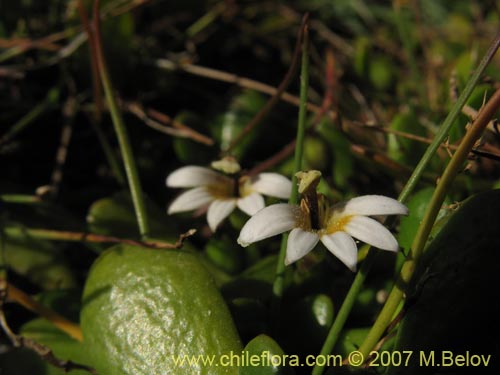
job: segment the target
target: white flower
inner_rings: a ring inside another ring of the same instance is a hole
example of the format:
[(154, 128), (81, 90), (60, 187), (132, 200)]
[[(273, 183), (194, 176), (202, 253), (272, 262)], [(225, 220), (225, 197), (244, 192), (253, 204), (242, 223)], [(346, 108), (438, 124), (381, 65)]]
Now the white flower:
[(306, 200), (302, 200), (301, 205), (277, 204), (266, 207), (250, 218), (241, 231), (238, 241), (239, 245), (246, 246), (260, 240), (291, 230), (287, 244), (285, 264), (288, 265), (308, 254), (320, 240), (329, 251), (347, 266), (350, 270), (355, 271), (357, 262), (357, 247), (353, 237), (380, 249), (397, 252), (398, 248), (398, 243), (392, 234), (379, 222), (366, 216), (381, 215), (408, 215), (408, 209), (396, 200), (381, 195), (365, 195), (330, 207), (324, 200), (322, 196), (318, 196), (316, 219), (316, 229), (312, 223), (313, 216)]
[(185, 166), (171, 173), (166, 180), (166, 186), (177, 188), (191, 188), (177, 197), (168, 208), (168, 214), (195, 210), (208, 205), (207, 218), (210, 229), (214, 232), (218, 225), (237, 207), (249, 215), (253, 215), (265, 206), (262, 194), (283, 199), (288, 199), (291, 192), (291, 181), (284, 176), (274, 173), (262, 173), (252, 177), (246, 177), (226, 176), (211, 169), (197, 166)]

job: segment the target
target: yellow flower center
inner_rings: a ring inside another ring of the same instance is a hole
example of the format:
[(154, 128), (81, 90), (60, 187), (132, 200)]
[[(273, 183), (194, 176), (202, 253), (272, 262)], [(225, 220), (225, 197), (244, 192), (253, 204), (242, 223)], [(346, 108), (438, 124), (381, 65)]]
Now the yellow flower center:
[(351, 220), (353, 216), (354, 215), (349, 215), (337, 217), (336, 216), (332, 211), (331, 217), (328, 219), (325, 230), (326, 234), (332, 234), (339, 231), (345, 231), (345, 227)]
[(237, 182), (239, 186), (238, 193), (239, 193), (239, 197), (243, 198), (253, 193), (254, 189), (252, 188), (250, 178), (247, 176), (243, 176)]

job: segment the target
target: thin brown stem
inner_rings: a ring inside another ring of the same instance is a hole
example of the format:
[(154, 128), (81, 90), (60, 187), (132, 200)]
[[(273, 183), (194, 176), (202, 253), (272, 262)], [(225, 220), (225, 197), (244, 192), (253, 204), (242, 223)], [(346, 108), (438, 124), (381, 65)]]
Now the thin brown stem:
[(293, 76), (297, 68), (300, 59), (302, 48), (302, 41), (307, 28), (307, 23), (310, 16), (306, 13), (303, 17), (298, 33), (297, 39), (291, 63), (288, 70), (278, 88), (277, 91), (264, 106), (245, 126), (242, 130), (225, 150), (222, 151), (226, 154), (229, 154), (234, 147), (258, 125), (276, 104), (290, 83)]
[(83, 337), (81, 329), (78, 324), (72, 322), (56, 312), (39, 303), (26, 293), (9, 283), (7, 286), (7, 300), (18, 303), (20, 305), (44, 318), (76, 340), (82, 341)]
[(41, 344), (34, 340), (14, 333), (8, 324), (2, 307), (0, 305), (0, 327), (11, 341), (14, 346), (29, 349), (36, 353), (41, 359), (62, 370), (66, 373), (73, 370), (82, 370), (87, 371), (93, 375), (97, 375), (96, 370), (91, 367), (73, 362), (74, 361), (58, 359), (50, 348)]
[[(135, 115), (147, 125), (156, 130), (169, 135), (185, 138), (188, 138), (196, 142), (211, 146), (214, 144), (214, 140), (207, 136), (199, 132), (178, 121), (173, 119), (169, 116), (154, 109), (147, 109), (146, 112), (138, 102), (126, 102), (122, 104), (122, 108)], [(173, 127), (165, 126), (167, 125), (171, 125)]]
[(178, 239), (175, 243), (169, 243), (153, 240), (143, 241), (96, 234), (92, 233), (79, 232), (63, 231), (43, 229), (12, 227), (5, 227), (4, 232), (7, 236), (16, 237), (29, 236), (35, 238), (58, 241), (80, 242), (99, 243), (118, 243), (145, 247), (155, 249), (177, 249), (181, 248), (185, 239), (193, 235), (196, 231), (194, 228), (180, 235)]
[(88, 16), (87, 12), (83, 4), (83, 0), (78, 0), (78, 10), (81, 22), (84, 29), (86, 33), (89, 46), (91, 65), (92, 81), (94, 102), (95, 104), (95, 117), (97, 122), (100, 122), (103, 104), (102, 95), (102, 89), (101, 82), (99, 74), (95, 40), (92, 32), (92, 28)]

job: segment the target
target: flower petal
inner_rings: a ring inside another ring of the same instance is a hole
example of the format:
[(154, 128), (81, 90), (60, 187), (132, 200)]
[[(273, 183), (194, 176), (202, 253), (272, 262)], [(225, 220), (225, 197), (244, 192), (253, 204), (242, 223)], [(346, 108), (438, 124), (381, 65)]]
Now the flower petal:
[(245, 247), (252, 243), (268, 238), (292, 229), (294, 228), (301, 212), (299, 207), (282, 203), (284, 204), (277, 204), (266, 207), (259, 211), (249, 219), (243, 227), (237, 241), (241, 246)]
[(166, 179), (166, 184), (168, 187), (181, 188), (187, 188), (194, 187), (216, 183), (226, 178), (222, 175), (210, 169), (204, 167), (194, 166), (186, 166), (172, 172)]
[(214, 198), (208, 191), (205, 187), (198, 187), (189, 190), (179, 195), (170, 205), (167, 212), (168, 214), (172, 214), (180, 212), (188, 211), (197, 209), (204, 206), (214, 200)]
[(296, 261), (304, 256), (308, 253), (315, 247), (319, 240), (318, 234), (311, 232), (305, 231), (299, 228), (294, 228), (290, 233), (288, 239), (286, 252), (285, 265), (288, 265)]
[(397, 241), (388, 229), (387, 229), (381, 224), (375, 220), (364, 216), (354, 216), (344, 227), (345, 232), (362, 241), (383, 250), (396, 251), (398, 250), (398, 245)]
[(334, 211), (344, 215), (362, 215), (366, 216), (377, 215), (408, 215), (408, 208), (404, 205), (396, 200), (382, 195), (366, 195), (351, 199), (349, 201), (338, 204), (333, 207)]
[(254, 190), (262, 194), (283, 199), (287, 199), (290, 197), (292, 185), (289, 179), (279, 174), (275, 173), (260, 173), (252, 179), (251, 185)]
[(236, 199), (220, 200), (219, 199), (212, 202), (209, 207), (207, 213), (207, 221), (213, 233), (215, 231), (219, 224), (233, 211), (236, 206)]
[(237, 206), (244, 212), (250, 216), (254, 215), (257, 212), (265, 207), (264, 198), (260, 194), (255, 192), (243, 198), (237, 200)]
[(351, 271), (356, 272), (357, 256), (357, 247), (355, 242), (351, 236), (344, 232), (340, 231), (330, 235), (324, 235), (321, 237), (321, 241), (329, 251), (348, 267)]

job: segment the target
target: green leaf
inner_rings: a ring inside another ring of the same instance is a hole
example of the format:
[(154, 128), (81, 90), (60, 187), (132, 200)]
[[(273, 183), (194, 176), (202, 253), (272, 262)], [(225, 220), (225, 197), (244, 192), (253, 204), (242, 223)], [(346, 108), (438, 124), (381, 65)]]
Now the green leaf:
[[(492, 355), (488, 367), (478, 367), (476, 371), (483, 373), (497, 373), (500, 355), (496, 335), (490, 333), (500, 331), (500, 305), (495, 291), (500, 282), (500, 237), (497, 232), (500, 225), (500, 190), (494, 190), (471, 197), (451, 218), (435, 239), (429, 245), (416, 270), (412, 284), (408, 290), (407, 311), (399, 329), (395, 350), (412, 350), (416, 354), (422, 351), (428, 356), (434, 351), (437, 364), (441, 364), (441, 353), (448, 350), (456, 354)], [(391, 367), (389, 374), (433, 374), (440, 367), (422, 366), (418, 355), (413, 355), (407, 367)], [(452, 374), (458, 371), (457, 367), (446, 367)]]
[(241, 345), (229, 312), (211, 277), (194, 254), (183, 251), (161, 251), (129, 246), (118, 245), (108, 250), (100, 256), (91, 269), (85, 286), (81, 321), (85, 344), (99, 373), (109, 375), (147, 375), (164, 373), (169, 370), (173, 374), (195, 373), (200, 374), (228, 374), (237, 372), (234, 368), (210, 366), (199, 363), (190, 365), (185, 356), (206, 357), (214, 356), (216, 362), (220, 355), (241, 351)]
[[(140, 236), (132, 202), (127, 192), (120, 192), (110, 197), (97, 200), (91, 206), (87, 215), (87, 221), (91, 232), (106, 235), (128, 238), (139, 238)], [(161, 210), (150, 200), (146, 199), (145, 203), (151, 230), (150, 236), (156, 238), (169, 240), (176, 237), (172, 231), (173, 224), (168, 218), (165, 213)]]
[(335, 128), (334, 124), (329, 121), (324, 120), (320, 124), (318, 128), (319, 133), (326, 142), (330, 145), (331, 155), (333, 160), (332, 173), (334, 184), (337, 188), (347, 187), (348, 180), (354, 171), (354, 160), (351, 153), (351, 146), (350, 142), (342, 132)]
[[(82, 343), (75, 340), (60, 330), (44, 319), (38, 318), (24, 324), (20, 331), (21, 335), (32, 339), (39, 343), (44, 345), (51, 349), (58, 360), (69, 360), (75, 363), (85, 365), (92, 367), (91, 357), (87, 353)], [(64, 371), (49, 364), (48, 362), (42, 361), (47, 372), (41, 372), (38, 374), (63, 375)], [(75, 370), (68, 373), (72, 375), (88, 375), (89, 372), (81, 370)], [(35, 373), (30, 374), (35, 375)]]
[[(211, 129), (213, 128), (214, 136), (219, 142), (222, 149), (227, 148), (238, 135), (248, 122), (255, 116), (265, 103), (265, 101), (262, 95), (252, 90), (245, 90), (231, 101), (228, 111), (216, 119)], [(244, 154), (252, 145), (258, 133), (259, 132), (254, 130), (243, 139), (233, 150), (233, 155), (240, 161)]]
[[(265, 375), (292, 374), (294, 373), (290, 367), (283, 366), (284, 352), (278, 344), (269, 336), (261, 334), (249, 342), (244, 349), (244, 353), (248, 353), (248, 358), (254, 358), (257, 365), (252, 364), (240, 367), (239, 375)], [(273, 359), (275, 360), (274, 365), (273, 364)], [(298, 358), (294, 360), (298, 361)]]
[[(50, 242), (27, 237), (21, 238), (17, 234), (15, 239), (7, 236), (4, 242), (4, 259), (9, 268), (26, 277), (32, 282), (44, 289), (62, 289), (76, 287), (76, 282), (73, 273), (65, 261), (59, 248)], [(19, 228), (20, 232), (22, 236), (22, 228)]]
[[(397, 162), (412, 166), (416, 165), (425, 151), (425, 144), (393, 134), (388, 134), (388, 153), (391, 158)], [(420, 124), (420, 122), (413, 110), (408, 112), (397, 114), (392, 121), (390, 127), (393, 131), (394, 130), (420, 136), (425, 136), (426, 134), (425, 129)]]
[(235, 241), (225, 237), (221, 239), (212, 238), (207, 244), (205, 250), (207, 257), (212, 263), (225, 272), (232, 275), (239, 273), (243, 268), (245, 261), (245, 249), (237, 245)]
[[(175, 154), (181, 163), (186, 164), (207, 165), (212, 160), (216, 159), (215, 148), (194, 141), (188, 138), (174, 137), (172, 143)], [(204, 121), (193, 112), (184, 111), (177, 115), (174, 120), (182, 123), (202, 133), (207, 133), (209, 130)]]
[[(409, 250), (418, 229), (418, 227), (424, 216), (425, 212), (434, 192), (434, 188), (428, 187), (417, 192), (408, 200), (406, 204), (409, 210), (409, 215), (407, 216), (401, 217), (398, 238), (399, 246), (406, 252)], [(437, 221), (450, 214), (450, 210), (445, 209), (441, 209), (437, 217)], [(445, 199), (443, 206), (449, 205), (451, 200)], [(438, 232), (433, 232), (434, 237)]]

